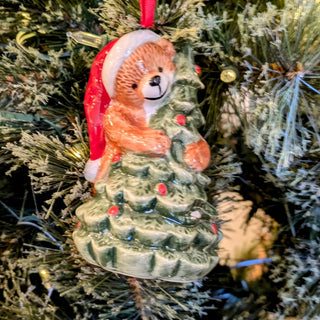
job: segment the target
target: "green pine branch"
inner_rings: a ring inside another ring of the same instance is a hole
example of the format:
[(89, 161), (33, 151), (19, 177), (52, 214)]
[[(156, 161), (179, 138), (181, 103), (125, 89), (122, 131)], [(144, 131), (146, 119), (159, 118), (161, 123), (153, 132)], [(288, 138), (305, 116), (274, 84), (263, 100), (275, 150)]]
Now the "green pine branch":
[(22, 164), (26, 165), (29, 171), (29, 175), (35, 192), (40, 193), (45, 193), (50, 192), (51, 196), (46, 201), (49, 206), (48, 211), (45, 216), (48, 217), (57, 199), (63, 199), (67, 207), (65, 214), (72, 212), (75, 207), (79, 204), (79, 201), (88, 197), (88, 183), (84, 181), (83, 174), (83, 170), (89, 151), (87, 137), (84, 133), (85, 126), (76, 121), (73, 128), (69, 128), (75, 132), (73, 134), (63, 135), (63, 140), (56, 136), (48, 136), (38, 132), (32, 134), (22, 131), (19, 141), (10, 142), (6, 144), (5, 150), (10, 151), (15, 158), (10, 161), (14, 163), (10, 172), (18, 168)]

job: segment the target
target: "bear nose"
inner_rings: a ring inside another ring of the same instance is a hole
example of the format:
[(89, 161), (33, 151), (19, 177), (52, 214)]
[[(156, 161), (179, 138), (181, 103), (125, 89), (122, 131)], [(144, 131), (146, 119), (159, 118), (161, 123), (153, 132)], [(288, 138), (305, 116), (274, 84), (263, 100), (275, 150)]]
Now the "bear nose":
[(149, 82), (150, 86), (158, 86), (160, 84), (161, 80), (160, 76), (156, 75), (158, 76), (154, 76), (152, 79), (151, 78)]

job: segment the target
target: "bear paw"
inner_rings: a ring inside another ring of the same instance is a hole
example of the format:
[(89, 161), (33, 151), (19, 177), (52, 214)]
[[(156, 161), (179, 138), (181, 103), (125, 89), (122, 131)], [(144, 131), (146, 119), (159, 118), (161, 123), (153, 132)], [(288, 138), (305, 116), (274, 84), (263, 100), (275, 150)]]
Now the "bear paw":
[(192, 143), (186, 146), (183, 158), (186, 163), (193, 169), (197, 171), (202, 171), (207, 168), (210, 162), (210, 149), (206, 141), (202, 138), (201, 138), (198, 142)]
[(148, 136), (145, 142), (147, 146), (149, 146), (150, 153), (159, 156), (163, 156), (169, 151), (171, 144), (170, 138), (162, 131), (160, 130), (154, 130), (152, 134), (148, 135)]

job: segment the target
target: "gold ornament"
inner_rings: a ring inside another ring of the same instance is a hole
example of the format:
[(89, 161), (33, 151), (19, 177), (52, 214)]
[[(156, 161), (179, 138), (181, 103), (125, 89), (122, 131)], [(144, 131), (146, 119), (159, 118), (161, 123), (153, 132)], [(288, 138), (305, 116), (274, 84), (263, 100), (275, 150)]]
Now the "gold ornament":
[(225, 82), (226, 83), (230, 83), (236, 80), (237, 78), (237, 73), (234, 69), (230, 68), (228, 68), (221, 71), (220, 77), (221, 81)]

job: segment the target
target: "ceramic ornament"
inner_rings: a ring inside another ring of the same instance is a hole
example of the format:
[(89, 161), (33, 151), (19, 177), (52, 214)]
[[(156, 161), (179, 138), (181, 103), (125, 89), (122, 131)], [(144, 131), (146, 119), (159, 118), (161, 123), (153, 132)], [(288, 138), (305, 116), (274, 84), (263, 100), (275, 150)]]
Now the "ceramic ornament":
[(128, 34), (110, 44), (99, 53), (93, 64), (85, 98), (85, 105), (89, 131), (91, 155), (85, 170), (86, 179), (94, 183), (97, 195), (78, 208), (76, 213), (80, 222), (72, 235), (78, 250), (87, 261), (110, 271), (138, 278), (155, 279), (178, 282), (194, 281), (208, 274), (218, 262), (217, 246), (222, 236), (218, 226), (215, 208), (207, 202), (205, 189), (211, 180), (201, 172), (208, 166), (210, 159), (210, 148), (197, 130), (205, 122), (197, 104), (197, 90), (203, 86), (198, 77), (189, 48), (177, 54), (172, 44), (149, 30), (139, 30)]

